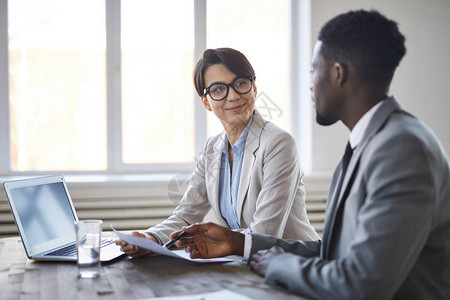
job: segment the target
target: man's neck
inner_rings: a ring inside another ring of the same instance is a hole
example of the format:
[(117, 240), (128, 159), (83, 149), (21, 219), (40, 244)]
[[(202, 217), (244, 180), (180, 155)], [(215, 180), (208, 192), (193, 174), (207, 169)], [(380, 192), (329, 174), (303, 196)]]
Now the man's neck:
[(348, 127), (350, 131), (352, 131), (357, 122), (374, 106), (381, 101), (387, 98), (386, 92), (382, 94), (380, 93), (362, 93), (354, 97), (348, 101), (348, 106), (346, 110), (345, 109), (345, 114), (342, 118), (342, 122)]

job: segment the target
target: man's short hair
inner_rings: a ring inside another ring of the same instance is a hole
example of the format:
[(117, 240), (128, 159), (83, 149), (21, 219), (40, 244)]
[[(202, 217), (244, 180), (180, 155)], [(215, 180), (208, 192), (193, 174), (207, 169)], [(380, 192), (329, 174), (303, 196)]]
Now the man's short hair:
[(325, 24), (320, 31), (318, 39), (322, 42), (321, 51), (321, 55), (329, 62), (345, 62), (351, 64), (357, 71), (361, 79), (373, 86), (382, 86), (389, 85), (395, 70), (406, 52), (405, 44), (405, 38), (400, 32), (396, 22), (388, 19), (377, 11), (358, 10), (349, 12), (336, 16)]

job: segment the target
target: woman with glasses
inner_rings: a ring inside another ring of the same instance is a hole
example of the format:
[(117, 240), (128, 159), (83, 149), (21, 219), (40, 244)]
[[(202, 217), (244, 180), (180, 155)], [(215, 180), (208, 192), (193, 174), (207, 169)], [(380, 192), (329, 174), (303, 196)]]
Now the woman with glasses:
[[(145, 236), (161, 244), (168, 242), (170, 234), (184, 226), (203, 221), (204, 216), (212, 209), (220, 225), (239, 231), (267, 234), (286, 239), (317, 240), (318, 236), (308, 220), (305, 207), (305, 194), (301, 170), (294, 139), (291, 135), (263, 118), (255, 109), (257, 90), (255, 83), (255, 73), (250, 63), (241, 52), (228, 48), (206, 49), (196, 66), (194, 72), (194, 85), (206, 110), (213, 112), (223, 125), (224, 132), (208, 139), (194, 171), (190, 178), (189, 186), (177, 208), (168, 219), (142, 233), (132, 233), (138, 236)], [(122, 250), (130, 255), (139, 256), (149, 252), (121, 241), (116, 241), (122, 246)]]

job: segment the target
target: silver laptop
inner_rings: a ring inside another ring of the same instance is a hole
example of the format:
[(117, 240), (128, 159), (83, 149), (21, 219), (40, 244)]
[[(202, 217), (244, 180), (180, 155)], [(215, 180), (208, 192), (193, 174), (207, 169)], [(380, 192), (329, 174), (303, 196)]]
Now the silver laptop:
[[(74, 221), (78, 220), (77, 215), (63, 176), (49, 176), (22, 180), (8, 181), (3, 183), (7, 198), (27, 255), (29, 259), (44, 261), (77, 261), (75, 238)], [(124, 254), (114, 242), (115, 239), (106, 239), (102, 238), (102, 245), (100, 253), (100, 257), (101, 261), (109, 261), (119, 256)]]

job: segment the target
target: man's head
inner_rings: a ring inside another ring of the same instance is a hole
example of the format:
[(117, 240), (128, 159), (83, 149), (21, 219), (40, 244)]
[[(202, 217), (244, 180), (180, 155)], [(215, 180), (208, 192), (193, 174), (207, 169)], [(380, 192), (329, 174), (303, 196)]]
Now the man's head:
[[(344, 93), (338, 94), (344, 90), (338, 88), (346, 82), (348, 75), (353, 71), (361, 85), (368, 87), (373, 91), (380, 91), (387, 92), (395, 70), (406, 52), (404, 36), (399, 32), (396, 22), (388, 19), (376, 11), (360, 11), (352, 11), (336, 16), (325, 24), (320, 31), (313, 58), (313, 97), (315, 98), (318, 123), (324, 125), (332, 124), (342, 118), (342, 108)], [(317, 79), (314, 84), (315, 69), (322, 72), (322, 79)], [(335, 71), (335, 78), (331, 71)]]
[(399, 31), (396, 22), (388, 19), (376, 11), (368, 11), (360, 10), (358, 11), (351, 11), (337, 16), (326, 23), (320, 31), (318, 38), (322, 43), (322, 49), (321, 53), (326, 60), (331, 62), (338, 61), (346, 62), (352, 65), (358, 72), (362, 80), (371, 85), (388, 85), (392, 79), (394, 71), (407, 51), (404, 44), (405, 38)]

